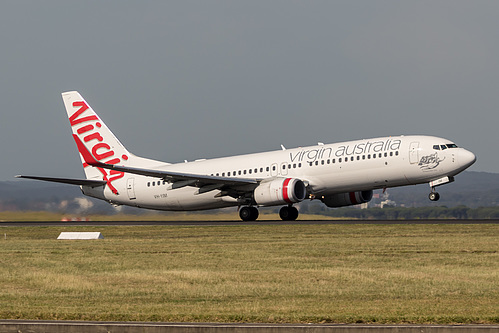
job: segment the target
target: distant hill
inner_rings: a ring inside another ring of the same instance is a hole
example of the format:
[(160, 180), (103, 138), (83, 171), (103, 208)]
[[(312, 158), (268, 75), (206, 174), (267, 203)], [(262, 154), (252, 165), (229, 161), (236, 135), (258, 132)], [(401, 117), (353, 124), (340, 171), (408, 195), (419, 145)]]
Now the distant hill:
[(113, 212), (112, 206), (105, 202), (84, 196), (78, 186), (73, 186), (46, 182), (25, 180), (20, 180), (16, 181), (10, 181), (0, 182), (0, 211), (6, 211), (29, 210), (37, 210), (60, 212), (77, 212), (80, 210), (90, 209), (96, 212)]
[[(82, 211), (89, 213), (114, 213), (115, 209), (105, 201), (85, 197), (77, 186), (64, 185), (44, 182), (23, 180), (0, 182), (0, 211), (15, 210), (42, 210), (66, 213), (78, 213)], [(386, 192), (389, 200), (394, 202), (396, 206), (416, 207), (427, 206), (443, 206), (452, 207), (460, 205), (464, 205), (472, 208), (499, 205), (499, 174), (480, 172), (464, 172), (456, 177), (456, 182), (436, 188), (442, 197), (438, 202), (432, 202), (427, 199), (430, 188), (427, 184), (388, 189)], [(380, 190), (375, 192), (382, 198), (372, 200), (374, 204), (386, 199)], [(136, 213), (141, 210), (131, 208), (125, 208), (128, 213)], [(308, 200), (303, 203), (308, 206)]]

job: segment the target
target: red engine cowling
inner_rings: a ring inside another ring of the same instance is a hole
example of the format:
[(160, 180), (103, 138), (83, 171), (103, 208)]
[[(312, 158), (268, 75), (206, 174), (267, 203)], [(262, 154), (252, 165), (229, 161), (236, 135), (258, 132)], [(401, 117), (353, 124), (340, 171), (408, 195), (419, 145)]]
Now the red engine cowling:
[(372, 199), (373, 195), (373, 190), (367, 191), (362, 191), (343, 193), (326, 196), (324, 196), (321, 200), (325, 205), (331, 208), (347, 206), (359, 204), (368, 202)]
[(254, 191), (254, 199), (257, 204), (266, 206), (297, 203), (305, 199), (306, 195), (306, 187), (302, 180), (291, 178), (277, 178), (267, 182), (262, 182)]

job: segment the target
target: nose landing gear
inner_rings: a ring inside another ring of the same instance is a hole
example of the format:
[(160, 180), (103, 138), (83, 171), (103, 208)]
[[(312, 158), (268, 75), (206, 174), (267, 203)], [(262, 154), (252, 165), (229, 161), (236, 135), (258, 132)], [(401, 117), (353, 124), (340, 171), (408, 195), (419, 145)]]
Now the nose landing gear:
[(440, 196), (438, 192), (435, 192), (435, 188), (433, 187), (432, 186), (432, 190), (430, 194), (429, 195), (429, 200), (432, 201), (438, 201), (440, 198)]

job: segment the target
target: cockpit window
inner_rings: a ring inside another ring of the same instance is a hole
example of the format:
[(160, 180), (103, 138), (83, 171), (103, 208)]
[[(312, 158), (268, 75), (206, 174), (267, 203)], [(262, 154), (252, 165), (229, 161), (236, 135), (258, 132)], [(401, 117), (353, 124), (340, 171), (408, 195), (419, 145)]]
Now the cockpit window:
[(443, 150), (448, 149), (457, 148), (459, 147), (455, 144), (453, 143), (449, 143), (451, 144), (433, 145), (433, 149), (436, 150)]

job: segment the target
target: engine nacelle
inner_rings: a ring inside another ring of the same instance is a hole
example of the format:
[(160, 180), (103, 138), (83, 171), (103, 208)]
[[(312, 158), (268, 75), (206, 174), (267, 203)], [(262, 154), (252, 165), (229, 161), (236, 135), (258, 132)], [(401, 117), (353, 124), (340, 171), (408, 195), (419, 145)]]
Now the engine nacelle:
[(325, 205), (331, 208), (355, 205), (368, 202), (372, 199), (373, 195), (373, 190), (367, 191), (362, 191), (343, 193), (330, 195), (328, 196), (324, 196), (321, 200)]
[(254, 199), (257, 204), (266, 206), (297, 203), (305, 199), (306, 195), (306, 187), (302, 180), (291, 178), (277, 178), (267, 182), (262, 182), (254, 191)]

